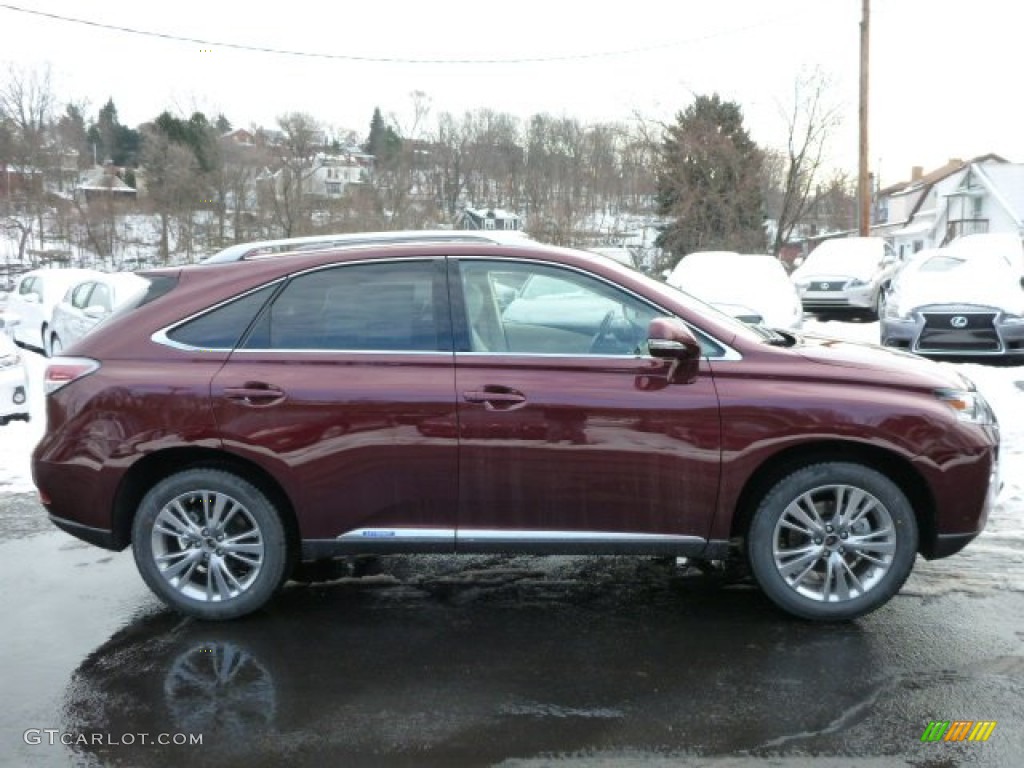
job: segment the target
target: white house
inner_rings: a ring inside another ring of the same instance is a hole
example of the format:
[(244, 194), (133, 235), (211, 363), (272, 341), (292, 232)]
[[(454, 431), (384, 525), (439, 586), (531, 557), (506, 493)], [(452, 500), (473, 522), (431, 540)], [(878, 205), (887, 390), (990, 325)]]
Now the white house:
[(912, 180), (880, 191), (880, 206), (884, 220), (872, 226), (872, 234), (888, 238), (897, 254), (907, 255), (925, 248), (939, 247), (964, 234), (991, 232), (1012, 232), (1024, 236), (1024, 164), (1010, 163), (996, 155), (989, 154), (967, 161), (954, 160), (926, 175), (915, 167)]

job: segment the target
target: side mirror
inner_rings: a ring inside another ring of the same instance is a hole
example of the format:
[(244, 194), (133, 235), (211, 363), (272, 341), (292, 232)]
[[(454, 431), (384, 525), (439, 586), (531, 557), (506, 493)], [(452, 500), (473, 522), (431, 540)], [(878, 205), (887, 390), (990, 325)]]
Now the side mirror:
[(686, 325), (676, 318), (661, 317), (652, 319), (648, 328), (648, 349), (651, 357), (672, 362), (668, 375), (668, 382), (687, 384), (696, 380), (701, 353), (700, 346), (696, 338)]
[(87, 307), (83, 311), (83, 313), (87, 318), (97, 320), (101, 319), (109, 313), (106, 308), (100, 305), (92, 305)]

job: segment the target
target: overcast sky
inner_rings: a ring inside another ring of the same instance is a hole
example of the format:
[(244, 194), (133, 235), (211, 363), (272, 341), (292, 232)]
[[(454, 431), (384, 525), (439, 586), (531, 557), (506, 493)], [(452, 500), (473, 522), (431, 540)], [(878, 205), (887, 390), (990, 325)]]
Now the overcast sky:
[[(846, 118), (834, 144), (833, 162), (856, 171), (860, 0), (629, 0), (615, 4), (557, 0), (492, 3), (413, 0), (350, 3), (187, 0), (165, 3), (118, 0), (0, 0), (1, 59), (22, 67), (49, 66), (60, 99), (88, 102), (90, 115), (112, 96), (123, 123), (134, 126), (167, 109), (187, 115), (196, 109), (226, 114), (236, 126), (273, 125), (277, 116), (288, 111), (307, 111), (329, 126), (365, 134), (375, 105), (408, 125), (412, 115), (410, 92), (422, 91), (430, 98), (433, 114), (485, 107), (523, 117), (539, 112), (596, 120), (628, 120), (635, 114), (664, 122), (691, 102), (694, 94), (715, 92), (742, 105), (750, 133), (762, 146), (780, 146), (785, 137), (780, 107), (790, 103), (797, 75), (818, 67), (833, 80), (832, 97)], [(1024, 4), (1014, 0), (872, 0), (871, 164), (886, 185), (909, 177), (911, 165), (939, 166), (949, 158), (995, 152), (1024, 163), (1020, 50), (1024, 23)], [(19, 12), (9, 6), (173, 36), (202, 39), (213, 45), (126, 33)], [(337, 57), (301, 56), (230, 49), (227, 43)]]

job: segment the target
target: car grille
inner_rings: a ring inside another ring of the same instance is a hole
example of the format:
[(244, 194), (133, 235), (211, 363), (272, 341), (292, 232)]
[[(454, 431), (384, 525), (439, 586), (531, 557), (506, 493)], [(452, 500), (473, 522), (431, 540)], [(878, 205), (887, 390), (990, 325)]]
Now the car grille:
[(814, 291), (842, 291), (846, 282), (845, 280), (831, 280), (829, 281), (814, 281), (810, 283), (809, 290)]
[(1001, 352), (1001, 343), (994, 326), (995, 312), (945, 312), (923, 312), (925, 323), (917, 343), (916, 351), (925, 352)]

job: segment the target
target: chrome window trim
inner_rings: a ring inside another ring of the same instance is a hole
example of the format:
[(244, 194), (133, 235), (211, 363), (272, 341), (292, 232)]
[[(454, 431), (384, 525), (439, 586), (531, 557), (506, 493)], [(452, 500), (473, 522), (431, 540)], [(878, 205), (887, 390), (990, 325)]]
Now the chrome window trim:
[(264, 354), (274, 352), (306, 352), (332, 354), (448, 354), (494, 356), (596, 358), (613, 359), (650, 359), (644, 355), (617, 355), (502, 353), (478, 352), (452, 352), (448, 350), (362, 350), (289, 348), (255, 349), (212, 347), (196, 347), (171, 340), (167, 334), (176, 328), (203, 315), (269, 286), (281, 284), (297, 277), (329, 269), (368, 264), (403, 263), (450, 259), (458, 261), (506, 261), (525, 264), (536, 264), (569, 270), (602, 282), (671, 317), (675, 317), (685, 323), (693, 332), (726, 351), (723, 355), (703, 357), (710, 362), (733, 362), (743, 360), (742, 355), (735, 349), (656, 303), (626, 287), (578, 267), (540, 258), (526, 258), (503, 255), (479, 256), (430, 256), (397, 258), (369, 258), (314, 266), (282, 276), (185, 317), (151, 334), (151, 341), (176, 350), (190, 352), (251, 352)]
[[(734, 361), (743, 359), (741, 354), (729, 345), (722, 342), (710, 334), (700, 329), (653, 301), (620, 284), (613, 282), (602, 276), (575, 266), (539, 258), (525, 259), (521, 257), (494, 254), (490, 256), (454, 256), (449, 258), (457, 262), (468, 261), (503, 261), (528, 264), (539, 264), (551, 267), (570, 270), (590, 278), (598, 280), (615, 289), (624, 292), (639, 301), (658, 310), (666, 316), (677, 318), (696, 334), (705, 338), (726, 351), (723, 355), (713, 356), (701, 356), (707, 361)], [(502, 356), (506, 354), (535, 357), (548, 356), (543, 354), (491, 352), (466, 353), (460, 352), (457, 354), (474, 354), (494, 356)], [(556, 357), (595, 357), (587, 354), (564, 354)], [(618, 359), (635, 357), (630, 355), (612, 355), (603, 357), (612, 357)], [(649, 356), (634, 356), (646, 360)]]

